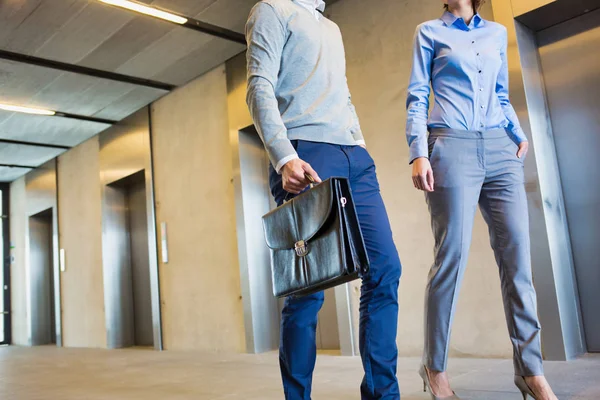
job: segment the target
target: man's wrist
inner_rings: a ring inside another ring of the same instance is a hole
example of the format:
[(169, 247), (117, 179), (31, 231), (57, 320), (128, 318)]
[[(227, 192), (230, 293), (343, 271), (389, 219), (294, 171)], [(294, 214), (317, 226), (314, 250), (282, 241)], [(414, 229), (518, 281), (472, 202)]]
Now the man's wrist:
[(293, 154), (288, 156), (287, 156), (278, 161), (275, 167), (276, 172), (279, 174), (283, 173), (282, 172), (283, 167), (289, 163), (291, 161), (295, 159), (299, 159), (299, 158), (298, 154)]

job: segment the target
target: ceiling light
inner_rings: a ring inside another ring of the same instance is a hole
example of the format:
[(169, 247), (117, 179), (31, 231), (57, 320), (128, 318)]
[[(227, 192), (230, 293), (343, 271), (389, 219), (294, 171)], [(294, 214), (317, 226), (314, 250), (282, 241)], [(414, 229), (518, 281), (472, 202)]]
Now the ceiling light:
[(25, 107), (19, 106), (14, 105), (0, 104), (0, 110), (23, 113), (41, 115), (52, 116), (56, 114), (56, 111), (42, 109)]
[(133, 11), (151, 16), (172, 22), (179, 24), (184, 24), (188, 21), (186, 18), (167, 12), (135, 2), (126, 0), (98, 0), (104, 3), (127, 9)]

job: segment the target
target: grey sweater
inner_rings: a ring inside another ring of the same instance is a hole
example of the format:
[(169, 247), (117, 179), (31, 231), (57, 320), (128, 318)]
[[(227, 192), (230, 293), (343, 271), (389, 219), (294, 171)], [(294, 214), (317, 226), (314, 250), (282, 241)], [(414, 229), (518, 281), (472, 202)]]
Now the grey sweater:
[(256, 127), (264, 143), (272, 163), (277, 171), (290, 160), (298, 157), (290, 140), (303, 140), (344, 145), (365, 144), (359, 122), (351, 101), (346, 79), (345, 55), (341, 34), (337, 25), (321, 15), (316, 19), (310, 11), (290, 0), (262, 0), (251, 11), (246, 27), (248, 87), (247, 102)]

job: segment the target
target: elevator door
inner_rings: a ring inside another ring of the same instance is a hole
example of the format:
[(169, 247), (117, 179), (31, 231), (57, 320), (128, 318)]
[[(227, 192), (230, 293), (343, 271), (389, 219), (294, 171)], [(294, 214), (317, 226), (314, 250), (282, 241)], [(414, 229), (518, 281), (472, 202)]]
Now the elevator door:
[(103, 240), (104, 254), (105, 294), (108, 340), (108, 348), (116, 348), (134, 346), (154, 346), (150, 286), (149, 241), (147, 220), (146, 191), (144, 172), (143, 170), (105, 187), (106, 207), (103, 214), (104, 234)]
[(31, 312), (32, 330), (31, 345), (56, 344), (56, 330), (54, 306), (55, 302), (54, 296), (53, 233), (53, 217), (52, 210), (50, 209), (29, 217), (29, 263), (31, 283)]
[[(253, 299), (248, 306), (253, 307), (244, 313), (251, 313), (254, 324), (259, 326), (251, 328), (249, 323), (246, 329), (253, 329), (253, 335), (246, 335), (250, 340), (254, 340), (255, 346), (250, 350), (258, 352), (277, 348), (281, 313), (285, 303), (284, 299), (277, 300), (273, 298), (269, 250), (266, 245), (262, 225), (261, 216), (276, 206), (271, 194), (269, 182), (270, 162), (262, 142), (255, 129), (251, 127), (239, 132), (240, 177), (241, 195), (240, 203), (244, 209), (244, 221), (238, 221), (238, 229), (244, 229), (243, 235), (238, 235), (238, 240), (245, 241), (246, 250), (240, 251), (246, 254), (242, 259), (242, 285), (248, 285), (248, 295)], [(331, 289), (325, 292), (325, 300), (318, 317), (316, 342), (318, 350), (327, 350), (340, 351), (340, 336), (338, 324), (335, 291)], [(253, 336), (259, 335), (260, 339)]]
[(597, 250), (600, 243), (600, 52), (600, 9), (542, 31), (538, 35), (539, 50), (553, 129), (570, 233), (584, 327), (589, 352), (600, 352), (600, 314), (598, 310), (600, 303), (600, 258)]
[(151, 306), (148, 239), (148, 231), (146, 205), (146, 188), (144, 180), (130, 185), (127, 194), (130, 240), (134, 320), (134, 336), (135, 344), (139, 346), (153, 346), (152, 314)]

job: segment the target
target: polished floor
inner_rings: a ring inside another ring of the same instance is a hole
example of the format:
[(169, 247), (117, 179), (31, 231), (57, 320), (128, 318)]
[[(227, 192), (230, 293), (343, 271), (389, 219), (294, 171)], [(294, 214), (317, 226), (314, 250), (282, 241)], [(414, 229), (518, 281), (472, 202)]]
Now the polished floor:
[[(5, 347), (0, 349), (0, 399), (7, 400), (208, 400), (283, 400), (280, 388), (276, 355), (225, 355), (188, 352), (157, 352), (150, 350), (103, 350)], [(520, 396), (512, 384), (512, 366), (509, 360), (453, 359), (450, 366), (451, 377), (457, 393), (465, 400), (521, 400)], [(556, 390), (560, 400), (600, 400), (600, 355), (589, 355), (571, 363), (546, 363), (547, 375)], [(361, 377), (360, 359), (324, 355), (319, 357), (314, 384), (313, 400), (346, 400), (359, 399), (357, 387)], [(419, 361), (416, 357), (400, 360), (398, 375), (402, 388), (402, 400), (427, 400), (416, 372)]]

